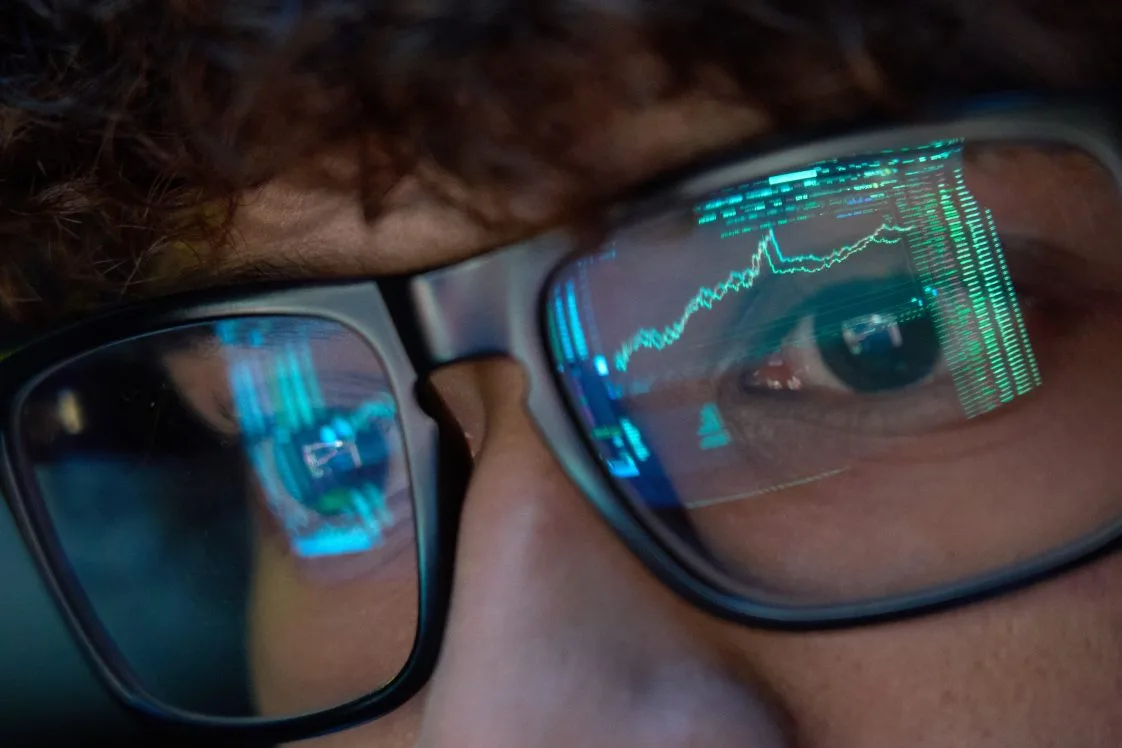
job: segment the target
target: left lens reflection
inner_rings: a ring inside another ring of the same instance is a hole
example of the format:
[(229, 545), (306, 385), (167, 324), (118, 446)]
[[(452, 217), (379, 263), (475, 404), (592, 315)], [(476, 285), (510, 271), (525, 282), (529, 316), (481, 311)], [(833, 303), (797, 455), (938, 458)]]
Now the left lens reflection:
[[(227, 716), (283, 716), (336, 706), (380, 689), (398, 674), (412, 651), (417, 627), (419, 594), (411, 484), (397, 401), (381, 359), (366, 341), (340, 324), (311, 317), (233, 317), (214, 323), (178, 328), (109, 346), (75, 360), (38, 382), (22, 410), (24, 445), (62, 551), (92, 609), (144, 690), (164, 703), (194, 713)], [(260, 698), (261, 683), (284, 684), (299, 690), (300, 699)]]
[[(315, 360), (339, 346), (337, 326), (322, 322), (301, 322), (298, 329), (289, 321), (282, 330), (275, 319), (223, 321), (216, 329), (227, 363), (232, 404), (248, 458), (268, 506), (282, 526), (294, 552), (300, 557), (315, 558), (361, 553), (383, 546), (399, 521), (410, 521), (408, 494), (404, 489), (404, 449), (396, 421), (398, 407), (385, 379), (360, 362), (340, 362), (339, 352), (331, 352), (335, 365), (330, 372), (319, 372)], [(387, 500), (387, 487), (400, 499), (397, 516)]]

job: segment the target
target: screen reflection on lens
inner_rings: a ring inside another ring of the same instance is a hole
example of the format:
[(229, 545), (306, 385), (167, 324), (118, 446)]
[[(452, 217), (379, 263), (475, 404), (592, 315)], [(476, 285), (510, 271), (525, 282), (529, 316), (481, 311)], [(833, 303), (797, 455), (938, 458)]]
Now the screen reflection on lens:
[[(1074, 149), (947, 140), (812, 163), (720, 190), (686, 207), (625, 226), (594, 252), (569, 261), (554, 276), (545, 298), (548, 341), (558, 378), (606, 473), (654, 531), (702, 574), (754, 598), (795, 606), (846, 603), (924, 590), (1009, 566), (1086, 536), (1122, 515), (1122, 507), (1099, 487), (1098, 450), (1047, 437), (1047, 425), (1074, 408), (1074, 397), (1095, 395), (1086, 372), (1082, 388), (1065, 365), (1089, 354), (1073, 331), (1061, 335), (1049, 310), (1067, 304), (1066, 319), (1087, 321), (1089, 335), (1108, 332), (1075, 311), (1079, 300), (1051, 298), (1049, 276), (1035, 259), (1042, 245), (1087, 255), (1079, 220), (1118, 226), (1122, 210), (1111, 174), (1088, 156)], [(1026, 463), (1025, 453), (1054, 454), (1057, 449), (1077, 451), (1070, 459), (1089, 468), (1066, 484), (1079, 501), (1056, 502), (1040, 488), (1055, 482), (1052, 458)], [(1012, 463), (1033, 466), (1011, 474)], [(1067, 210), (1062, 221), (1046, 217)]]
[[(339, 323), (309, 317), (253, 316), (176, 328), (115, 344), (71, 361), (37, 383), (22, 410), (24, 444), (61, 549), (96, 617), (144, 690), (167, 705), (201, 714), (228, 716), (283, 716), (336, 706), (381, 689), (397, 675), (411, 654), (416, 631), (419, 598), (411, 483), (397, 399), (379, 354), (363, 339)], [(265, 682), (291, 684), (294, 695), (261, 692)]]

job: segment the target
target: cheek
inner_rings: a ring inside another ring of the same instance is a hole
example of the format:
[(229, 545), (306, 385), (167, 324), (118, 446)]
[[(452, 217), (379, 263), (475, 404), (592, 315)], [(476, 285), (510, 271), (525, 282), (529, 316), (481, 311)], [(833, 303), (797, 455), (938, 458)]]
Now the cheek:
[(992, 746), (1031, 748), (1046, 746), (1115, 747), (1122, 741), (1122, 610), (1122, 558), (1113, 558), (1006, 598), (908, 622), (825, 634), (785, 635), (730, 630), (729, 639), (752, 657), (741, 662), (746, 672), (762, 673), (786, 704), (800, 728), (800, 745), (828, 748), (883, 745)]
[(1108, 386), (1084, 379), (1084, 388), (1042, 392), (1040, 398), (987, 423), (976, 423), (920, 440), (904, 448), (803, 486), (692, 511), (695, 530), (710, 551), (741, 578), (765, 582), (773, 589), (800, 599), (829, 602), (915, 591), (1021, 562), (1046, 550), (1062, 547), (1116, 521), (1122, 511), (1117, 488), (1116, 465), (1122, 409), (1115, 400), (1102, 397)]
[(348, 558), (320, 559), (313, 563), (293, 557), (282, 537), (267, 532), (259, 536), (250, 605), (251, 668), (258, 705), (262, 714), (281, 716), (334, 707), (378, 690), (399, 673), (412, 650), (417, 623), (418, 580), (416, 558), (411, 544), (384, 558)]

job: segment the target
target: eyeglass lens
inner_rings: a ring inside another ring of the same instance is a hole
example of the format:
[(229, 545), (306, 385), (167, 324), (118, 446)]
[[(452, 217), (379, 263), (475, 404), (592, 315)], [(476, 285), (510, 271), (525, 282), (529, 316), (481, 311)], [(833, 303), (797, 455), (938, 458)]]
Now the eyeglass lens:
[(1094, 533), (1122, 519), (1122, 498), (1115, 488), (1118, 444), (1122, 443), (1122, 405), (1111, 393), (1122, 371), (1116, 340), (1122, 321), (1106, 289), (1122, 261), (1112, 249), (1122, 227), (1122, 208), (1114, 176), (1091, 156), (1073, 148), (1031, 143), (993, 143), (946, 140), (803, 165), (712, 193), (690, 206), (627, 226), (557, 272), (545, 297), (549, 347), (564, 391), (606, 473), (660, 539), (700, 573), (749, 597), (779, 605), (843, 604), (921, 591), (1015, 565)]
[[(418, 578), (412, 496), (396, 399), (379, 356), (359, 337), (335, 322), (299, 317), (244, 317), (177, 329), (109, 346), (65, 364), (36, 384), (21, 413), (24, 443), (59, 546), (93, 611), (143, 689), (166, 704), (197, 713), (228, 716), (268, 715), (273, 706), (256, 703), (251, 682), (285, 683), (285, 669), (310, 660), (324, 676), (319, 688), (298, 695), (302, 709), (330, 708), (381, 688), (400, 671), (412, 650), (418, 618)], [(361, 640), (339, 634), (357, 627), (365, 632)]]

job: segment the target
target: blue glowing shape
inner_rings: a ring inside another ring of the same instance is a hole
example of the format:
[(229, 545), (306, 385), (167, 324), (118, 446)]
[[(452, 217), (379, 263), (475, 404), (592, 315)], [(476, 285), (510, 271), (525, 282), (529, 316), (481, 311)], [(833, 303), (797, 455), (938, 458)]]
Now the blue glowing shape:
[(615, 477), (620, 478), (633, 478), (640, 475), (638, 468), (633, 459), (630, 455), (624, 454), (619, 457), (614, 459), (607, 459), (606, 463), (610, 473)]
[(641, 433), (637, 427), (628, 419), (625, 418), (620, 420), (621, 427), (636, 456), (640, 462), (644, 462), (649, 459), (650, 453), (643, 441)]
[(569, 333), (569, 329), (560, 297), (555, 299), (555, 310), (553, 318), (557, 327), (558, 336), (561, 342), (564, 356), (567, 361), (572, 361), (574, 357), (573, 344)]
[(356, 435), (353, 425), (346, 419), (338, 415), (332, 422), (332, 427), (340, 439), (349, 440), (353, 440)]
[(583, 329), (578, 308), (574, 283), (570, 281), (567, 285), (567, 305), (570, 321), (570, 328), (572, 332), (575, 351), (580, 360), (587, 360), (589, 353), (587, 342)]
[(341, 527), (339, 528), (326, 528), (312, 535), (292, 539), (293, 550), (301, 557), (311, 558), (361, 553), (371, 550), (377, 546), (363, 527)]
[(700, 441), (700, 448), (705, 451), (724, 447), (731, 443), (731, 438), (725, 427), (719, 409), (715, 403), (710, 403), (703, 406), (700, 411), (700, 424), (697, 434)]

